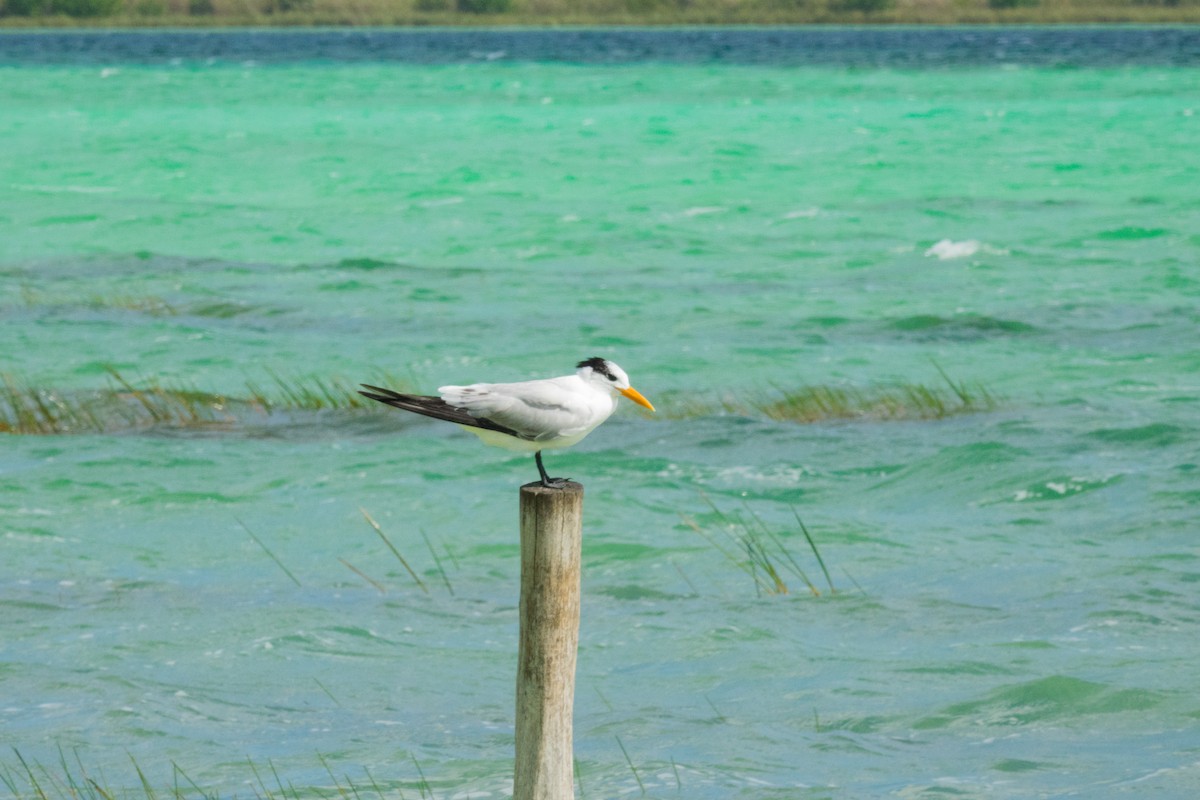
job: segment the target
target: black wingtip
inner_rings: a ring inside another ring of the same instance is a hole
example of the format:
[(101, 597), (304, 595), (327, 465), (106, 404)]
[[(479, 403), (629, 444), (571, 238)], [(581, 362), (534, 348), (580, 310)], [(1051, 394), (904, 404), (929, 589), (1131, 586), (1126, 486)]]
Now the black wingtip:
[(365, 397), (382, 402), (386, 402), (387, 397), (391, 394), (389, 390), (371, 385), (365, 384), (359, 384), (362, 388), (358, 390), (359, 394)]
[(505, 434), (519, 439), (524, 438), (519, 432), (485, 418), (476, 418), (466, 409), (453, 406), (436, 396), (414, 395), (399, 393), (388, 389), (367, 384), (359, 384), (367, 391), (359, 390), (359, 394), (386, 405), (428, 417), (455, 423), (464, 426), (482, 428)]

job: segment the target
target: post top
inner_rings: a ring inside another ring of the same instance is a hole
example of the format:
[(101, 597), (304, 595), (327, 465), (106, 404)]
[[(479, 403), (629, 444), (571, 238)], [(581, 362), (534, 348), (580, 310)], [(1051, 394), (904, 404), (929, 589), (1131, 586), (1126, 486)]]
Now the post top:
[(568, 480), (564, 482), (562, 488), (552, 488), (544, 486), (538, 481), (525, 484), (520, 487), (521, 493), (529, 493), (535, 495), (581, 494), (584, 489), (583, 485), (577, 482)]

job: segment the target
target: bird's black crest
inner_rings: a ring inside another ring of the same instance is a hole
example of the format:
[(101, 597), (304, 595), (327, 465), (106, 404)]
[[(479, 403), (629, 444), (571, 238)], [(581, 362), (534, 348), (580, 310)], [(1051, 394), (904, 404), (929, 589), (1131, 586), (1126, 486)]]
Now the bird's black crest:
[(615, 380), (615, 376), (610, 373), (608, 366), (608, 362), (604, 359), (600, 357), (593, 357), (577, 363), (576, 368), (590, 367), (599, 374), (611, 380)]

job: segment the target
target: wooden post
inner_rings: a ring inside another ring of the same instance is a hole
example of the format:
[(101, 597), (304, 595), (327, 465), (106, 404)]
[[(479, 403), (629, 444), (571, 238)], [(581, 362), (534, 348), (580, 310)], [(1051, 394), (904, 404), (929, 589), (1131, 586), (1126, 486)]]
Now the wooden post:
[(521, 550), (520, 626), (516, 697), (514, 800), (574, 800), (572, 718), (579, 625), (583, 486), (569, 481), (563, 489), (551, 489), (534, 482), (520, 487), (520, 532)]

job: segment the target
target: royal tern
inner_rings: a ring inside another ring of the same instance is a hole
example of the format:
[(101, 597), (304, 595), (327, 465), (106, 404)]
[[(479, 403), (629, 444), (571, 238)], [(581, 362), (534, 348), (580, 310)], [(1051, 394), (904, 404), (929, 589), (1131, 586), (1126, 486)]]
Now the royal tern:
[(511, 383), (480, 383), (464, 386), (439, 386), (439, 396), (412, 395), (364, 384), (360, 394), (385, 404), (426, 416), (459, 424), (477, 436), (486, 444), (534, 454), (542, 485), (551, 488), (561, 488), (568, 479), (548, 477), (541, 459), (541, 450), (568, 447), (579, 442), (614, 413), (620, 394), (653, 411), (653, 405), (630, 385), (627, 375), (616, 363), (594, 356), (578, 363), (575, 374), (553, 378)]

